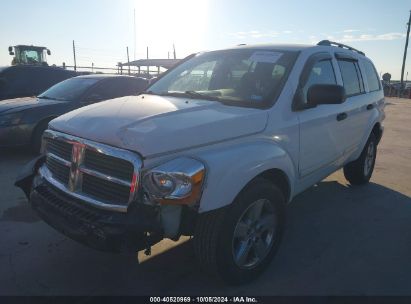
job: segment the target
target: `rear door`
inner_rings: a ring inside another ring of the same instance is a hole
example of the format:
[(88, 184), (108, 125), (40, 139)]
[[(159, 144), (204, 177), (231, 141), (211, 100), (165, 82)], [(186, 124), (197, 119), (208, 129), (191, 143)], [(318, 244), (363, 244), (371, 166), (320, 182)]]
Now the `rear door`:
[[(363, 131), (364, 136), (367, 136), (370, 131), (370, 127), (375, 117), (379, 115), (379, 111), (378, 108), (384, 100), (383, 88), (376, 69), (372, 62), (366, 58), (360, 61), (364, 77), (364, 81), (366, 82), (367, 99), (363, 107), (363, 120), (365, 125)], [(364, 142), (364, 140), (359, 142), (361, 146)], [(360, 146), (361, 150), (364, 147)]]
[[(300, 178), (303, 178), (317, 171), (321, 176), (325, 172), (329, 172), (338, 167), (338, 162), (342, 157), (345, 145), (341, 131), (341, 127), (342, 122), (338, 120), (338, 116), (342, 111), (342, 105), (326, 104), (298, 111), (298, 115), (300, 124), (300, 144), (299, 167)], [(315, 84), (337, 84), (337, 80), (335, 72), (335, 63), (330, 53), (320, 53), (314, 55), (309, 58), (301, 76), (299, 85), (301, 89), (303, 99), (306, 103), (306, 98), (309, 87)]]
[(344, 159), (348, 158), (351, 154), (357, 150), (364, 135), (368, 119), (367, 118), (369, 111), (367, 111), (367, 107), (369, 99), (367, 95), (362, 73), (358, 59), (353, 54), (341, 53), (335, 53), (338, 64), (338, 66), (346, 93), (347, 98), (343, 105), (343, 112), (345, 113), (346, 117), (344, 129), (340, 131), (344, 134), (345, 147), (344, 150)]

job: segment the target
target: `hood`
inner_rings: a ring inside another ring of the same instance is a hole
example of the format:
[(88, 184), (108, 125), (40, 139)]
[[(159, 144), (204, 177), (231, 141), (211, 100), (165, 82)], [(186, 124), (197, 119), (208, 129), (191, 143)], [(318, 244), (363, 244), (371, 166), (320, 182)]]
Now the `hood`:
[(39, 99), (36, 97), (21, 97), (23, 98), (18, 98), (3, 100), (0, 101), (0, 114), (6, 114), (18, 112), (31, 108), (39, 106), (50, 105), (50, 104), (61, 103), (62, 101), (53, 100)]
[(150, 95), (140, 95), (120, 98), (106, 101), (78, 109), (61, 116), (51, 121), (49, 126), (54, 130), (102, 143), (138, 152), (145, 157), (175, 151), (182, 150), (257, 133), (263, 131), (266, 125), (268, 115), (266, 111), (258, 109), (228, 106), (215, 101), (197, 100), (172, 97), (165, 97)]

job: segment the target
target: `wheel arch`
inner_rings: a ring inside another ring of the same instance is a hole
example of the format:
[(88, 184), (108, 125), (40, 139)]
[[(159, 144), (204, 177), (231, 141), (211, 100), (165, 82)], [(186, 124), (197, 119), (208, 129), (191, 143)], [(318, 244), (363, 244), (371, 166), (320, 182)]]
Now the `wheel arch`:
[(263, 177), (275, 183), (283, 192), (287, 202), (289, 202), (293, 195), (294, 187), (293, 181), (295, 180), (297, 172), (297, 168), (290, 155), (281, 147), (275, 144), (267, 142), (254, 142), (256, 143), (233, 147), (230, 151), (224, 150), (200, 156), (207, 163), (208, 169), (206, 181), (201, 198), (198, 212), (201, 213), (224, 207), (231, 204), (242, 190), (252, 181), (258, 177)]
[(367, 130), (363, 136), (359, 145), (356, 151), (350, 157), (347, 161), (346, 163), (348, 163), (357, 159), (360, 157), (361, 153), (363, 150), (371, 134), (375, 134), (377, 141), (377, 145), (378, 145), (382, 137), (383, 133), (383, 128), (380, 120), (374, 120), (373, 122), (368, 125)]
[(382, 130), (381, 124), (380, 122), (376, 122), (374, 125), (373, 129), (372, 130), (372, 134), (373, 132), (377, 140), (377, 144), (379, 144), (380, 140), (381, 140), (383, 131)]
[(284, 172), (280, 169), (275, 168), (264, 171), (255, 178), (262, 177), (268, 180), (278, 186), (282, 192), (285, 198), (285, 201), (288, 202), (290, 198), (291, 194), (291, 186), (290, 181), (288, 177), (285, 172)]
[(31, 136), (31, 140), (32, 142), (34, 138), (33, 138), (36, 132), (40, 126), (44, 123), (49, 123), (49, 122), (57, 117), (56, 115), (53, 115), (42, 118), (40, 121), (38, 121), (33, 129)]

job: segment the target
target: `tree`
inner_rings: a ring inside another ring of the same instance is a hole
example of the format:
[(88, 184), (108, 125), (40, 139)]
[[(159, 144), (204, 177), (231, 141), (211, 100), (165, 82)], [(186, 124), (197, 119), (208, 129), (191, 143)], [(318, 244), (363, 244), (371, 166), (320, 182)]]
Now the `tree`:
[(391, 74), (387, 73), (384, 73), (382, 76), (383, 81), (388, 82), (390, 82), (391, 78)]

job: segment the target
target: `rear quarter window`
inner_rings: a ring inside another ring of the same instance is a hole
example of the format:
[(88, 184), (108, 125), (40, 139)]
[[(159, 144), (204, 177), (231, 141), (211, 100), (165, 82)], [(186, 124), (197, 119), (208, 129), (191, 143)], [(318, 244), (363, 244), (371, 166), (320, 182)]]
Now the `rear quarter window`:
[(357, 61), (345, 60), (338, 60), (338, 62), (340, 69), (346, 94), (348, 96), (358, 95), (365, 92), (364, 87), (359, 67)]
[(365, 70), (365, 77), (367, 80), (368, 85), (369, 89), (370, 92), (375, 91), (377, 91), (381, 89), (381, 85), (378, 75), (374, 66), (370, 61), (364, 60), (363, 62)]

